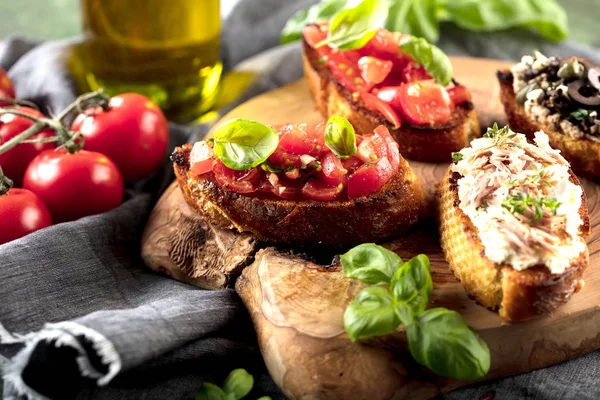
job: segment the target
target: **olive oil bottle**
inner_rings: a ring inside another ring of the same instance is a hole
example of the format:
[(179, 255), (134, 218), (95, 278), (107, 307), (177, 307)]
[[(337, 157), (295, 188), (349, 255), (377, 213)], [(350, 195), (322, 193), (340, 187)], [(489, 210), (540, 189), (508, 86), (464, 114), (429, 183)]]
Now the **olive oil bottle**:
[(210, 109), (216, 99), (222, 68), (220, 61), (220, 19), (219, 0), (81, 0), (81, 6), (84, 41), (75, 51), (74, 56), (79, 67), (79, 79), (92, 90), (102, 89), (110, 95), (126, 92), (137, 92), (149, 97), (160, 106), (169, 118), (178, 121), (190, 121)]

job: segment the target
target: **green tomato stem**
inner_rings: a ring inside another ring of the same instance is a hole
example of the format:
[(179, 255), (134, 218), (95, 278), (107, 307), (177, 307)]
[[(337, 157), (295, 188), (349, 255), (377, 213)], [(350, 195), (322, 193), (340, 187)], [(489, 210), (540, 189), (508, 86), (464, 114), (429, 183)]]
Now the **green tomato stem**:
[[(38, 133), (42, 130), (49, 126), (47, 119), (40, 119), (36, 118), (35, 123), (30, 127), (16, 136), (11, 139), (0, 146), (0, 154), (1, 154), (11, 149), (30, 137)], [(0, 114), (4, 113), (5, 110), (0, 110)]]
[(2, 168), (0, 166), (0, 196), (7, 194), (9, 190), (13, 187), (13, 181), (3, 174)]
[[(39, 107), (34, 103), (26, 100), (20, 100), (9, 98), (0, 98), (0, 103), (10, 103), (15, 106), (26, 106), (35, 109), (39, 111)], [(2, 108), (10, 107), (12, 106), (5, 106)]]
[(87, 93), (80, 96), (57, 116), (56, 115), (55, 119), (62, 122), (71, 112), (75, 110), (80, 113), (93, 106), (98, 106), (102, 107), (105, 112), (109, 109), (108, 103), (111, 97), (104, 95), (101, 89), (99, 91)]

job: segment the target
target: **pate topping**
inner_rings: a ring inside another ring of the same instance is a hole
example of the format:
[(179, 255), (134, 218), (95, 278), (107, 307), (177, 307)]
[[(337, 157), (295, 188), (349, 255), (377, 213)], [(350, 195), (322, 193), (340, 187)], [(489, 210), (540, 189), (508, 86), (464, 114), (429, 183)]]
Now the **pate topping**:
[(554, 274), (563, 273), (573, 259), (578, 257), (585, 248), (585, 243), (579, 234), (582, 220), (579, 214), (582, 195), (582, 188), (570, 181), (569, 164), (560, 154), (549, 146), (548, 137), (543, 131), (535, 132), (534, 144), (528, 143), (524, 135), (513, 132), (507, 127), (500, 129), (496, 127), (489, 129), (484, 137), (473, 140), (470, 146), (453, 155), (452, 171), (462, 176), (457, 182), (460, 207), (470, 219), (479, 232), (479, 236), (485, 248), (485, 255), (492, 261), (499, 264), (510, 264), (515, 270), (521, 270), (537, 265), (544, 265)]

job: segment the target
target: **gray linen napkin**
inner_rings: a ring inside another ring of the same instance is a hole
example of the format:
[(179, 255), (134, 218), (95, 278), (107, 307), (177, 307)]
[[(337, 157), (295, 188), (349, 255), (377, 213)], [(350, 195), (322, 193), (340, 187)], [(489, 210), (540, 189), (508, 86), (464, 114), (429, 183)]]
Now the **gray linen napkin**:
[[(139, 241), (145, 220), (155, 200), (172, 178), (171, 167), (166, 159), (163, 168), (152, 177), (130, 188), (125, 203), (111, 212), (52, 227), (0, 247), (0, 364), (4, 370), (4, 398), (101, 399), (191, 399), (203, 381), (220, 382), (231, 369), (242, 367), (248, 369), (257, 381), (251, 399), (267, 394), (275, 399), (283, 397), (266, 372), (247, 313), (233, 290), (203, 291), (158, 275), (146, 269), (139, 257)], [(19, 97), (30, 99), (59, 111), (75, 97), (75, 86), (64, 63), (73, 41), (39, 44), (19, 39), (4, 41), (0, 51), (0, 65), (9, 69)], [(600, 365), (600, 351), (547, 369), (451, 392), (442, 398), (474, 398), (495, 393), (496, 398), (600, 398), (597, 372)], [(242, 0), (223, 26), (223, 57), (226, 66), (236, 65), (249, 56), (277, 45), (279, 32), (288, 16), (296, 10), (315, 1)], [(581, 55), (600, 62), (597, 51), (572, 43), (552, 45), (525, 31), (473, 35), (451, 26), (444, 26), (439, 45), (451, 54), (481, 56), (514, 60), (536, 48), (548, 54)], [(297, 43), (272, 49), (237, 67), (263, 71), (249, 90), (238, 102), (302, 77), (300, 50)], [(209, 126), (184, 127), (170, 124), (171, 147), (201, 137)]]

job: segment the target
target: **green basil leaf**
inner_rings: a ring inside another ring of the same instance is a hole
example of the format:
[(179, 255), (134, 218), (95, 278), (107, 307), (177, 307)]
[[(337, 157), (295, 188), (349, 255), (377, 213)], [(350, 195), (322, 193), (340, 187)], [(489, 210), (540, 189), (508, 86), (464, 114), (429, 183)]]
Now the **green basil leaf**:
[(233, 394), (234, 399), (237, 400), (241, 399), (249, 393), (253, 387), (254, 381), (253, 377), (247, 371), (243, 369), (234, 369), (227, 377), (223, 385), (223, 390), (228, 394)]
[(402, 264), (393, 277), (391, 283), (391, 288), (394, 298), (401, 306), (396, 309), (398, 315), (405, 324), (410, 323), (415, 315), (421, 314), (427, 306), (433, 287), (430, 271), (430, 261), (426, 255), (421, 254)]
[(393, 32), (399, 32), (425, 38), (431, 42), (436, 42), (439, 38), (439, 25), (438, 14), (441, 8), (440, 1), (434, 0), (392, 0), (390, 4), (388, 16), (384, 25), (385, 28)]
[(395, 253), (380, 246), (370, 243), (366, 243), (353, 248), (346, 253), (340, 256), (343, 272), (348, 278), (356, 279), (368, 284), (389, 284), (393, 276), (402, 263), (401, 258)]
[(568, 35), (567, 15), (560, 5), (554, 0), (449, 0), (447, 6), (447, 13), (451, 21), (463, 28), (473, 31), (496, 31), (516, 27), (531, 28), (538, 31), (546, 39), (557, 42), (565, 39)]
[(579, 108), (569, 114), (579, 121), (586, 119), (588, 117), (589, 113), (589, 112), (587, 109)]
[(413, 36), (408, 36), (402, 40), (400, 46), (401, 50), (410, 55), (421, 65), (422, 65), (437, 82), (445, 86), (451, 82), (453, 75), (453, 70), (451, 62), (445, 53), (436, 46), (429, 43), (424, 38), (417, 38)]
[(357, 49), (363, 47), (376, 33), (378, 28), (382, 27), (387, 17), (388, 9), (388, 5), (386, 0), (362, 0), (354, 7), (341, 10), (333, 17), (331, 21), (327, 39), (322, 42), (317, 44), (317, 47), (325, 44), (344, 50)]
[(203, 383), (196, 395), (194, 400), (228, 400), (227, 394), (218, 386), (211, 383), (205, 382), (207, 383)]
[(472, 380), (480, 378), (488, 373), (490, 366), (490, 352), (485, 342), (468, 326), (457, 312), (442, 308), (435, 308), (427, 311), (417, 316), (412, 324), (407, 325), (407, 335), (410, 352), (415, 360), (437, 374), (446, 377), (458, 379)]
[(257, 399), (258, 400), (272, 400), (270, 396), (263, 396)]
[(347, 158), (354, 155), (357, 151), (355, 131), (352, 125), (343, 117), (334, 115), (328, 119), (326, 126), (324, 135), (325, 145), (337, 156), (341, 158)]
[(394, 304), (392, 295), (388, 289), (381, 287), (367, 287), (361, 291), (347, 308), (344, 315), (344, 324), (346, 332), (352, 341), (391, 332), (397, 328), (400, 322), (394, 311)]
[(265, 161), (277, 148), (279, 141), (279, 137), (276, 131), (269, 127), (259, 122), (239, 118), (229, 121), (218, 127), (214, 133), (214, 150), (219, 159), (228, 167), (235, 170), (246, 170), (254, 167)]
[(312, 23), (316, 23), (329, 20), (338, 12), (346, 7), (350, 0), (329, 0), (327, 1), (323, 1), (307, 8), (298, 11), (288, 20), (281, 33), (281, 42), (284, 44), (298, 40), (302, 37), (302, 31), (305, 26)]

